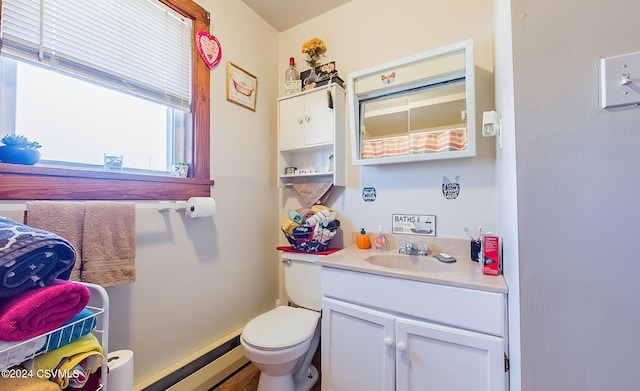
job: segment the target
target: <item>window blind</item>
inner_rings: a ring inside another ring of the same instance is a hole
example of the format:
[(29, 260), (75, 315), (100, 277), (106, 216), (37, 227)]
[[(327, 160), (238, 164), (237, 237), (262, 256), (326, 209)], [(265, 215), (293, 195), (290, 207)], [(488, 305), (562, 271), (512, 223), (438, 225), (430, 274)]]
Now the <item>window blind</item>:
[(190, 20), (154, 0), (2, 0), (2, 53), (22, 59), (167, 105), (190, 111), (191, 91), (192, 25)]

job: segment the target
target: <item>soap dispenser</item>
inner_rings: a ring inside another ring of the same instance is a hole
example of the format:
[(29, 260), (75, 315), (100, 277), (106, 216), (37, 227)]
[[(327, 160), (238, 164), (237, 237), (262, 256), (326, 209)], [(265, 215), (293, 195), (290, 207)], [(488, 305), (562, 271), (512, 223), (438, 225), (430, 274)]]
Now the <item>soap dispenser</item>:
[(371, 242), (369, 237), (364, 228), (363, 229), (362, 227), (360, 232), (357, 236), (356, 241), (357, 248), (362, 249), (369, 249), (371, 246)]
[(381, 224), (378, 228), (378, 232), (375, 238), (375, 245), (377, 250), (381, 250), (385, 251), (389, 249), (388, 246), (387, 238), (385, 236), (382, 225)]

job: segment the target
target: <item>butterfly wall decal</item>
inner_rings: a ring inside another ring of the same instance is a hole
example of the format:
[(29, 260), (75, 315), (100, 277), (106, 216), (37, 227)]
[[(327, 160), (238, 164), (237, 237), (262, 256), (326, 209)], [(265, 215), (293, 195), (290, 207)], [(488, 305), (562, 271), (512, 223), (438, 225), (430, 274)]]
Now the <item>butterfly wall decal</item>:
[(394, 81), (396, 73), (394, 72), (393, 72), (388, 75), (381, 75), (381, 79), (383, 83), (388, 84), (389, 84)]

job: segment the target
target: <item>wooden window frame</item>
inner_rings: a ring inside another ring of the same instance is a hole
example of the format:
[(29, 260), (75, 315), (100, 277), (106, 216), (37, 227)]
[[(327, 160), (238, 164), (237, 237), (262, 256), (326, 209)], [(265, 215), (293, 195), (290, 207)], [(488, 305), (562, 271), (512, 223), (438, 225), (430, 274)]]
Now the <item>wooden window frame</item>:
[[(210, 13), (191, 0), (159, 0), (164, 4), (193, 21), (194, 43), (192, 54), (192, 97), (191, 110), (193, 127), (190, 141), (192, 145), (187, 157), (190, 164), (189, 178), (176, 178), (170, 177), (56, 168), (0, 163), (0, 200), (182, 200), (190, 197), (209, 196), (214, 181), (210, 179), (210, 70), (201, 59), (195, 46), (195, 33), (200, 30), (209, 31)], [(71, 148), (82, 147), (70, 145)]]

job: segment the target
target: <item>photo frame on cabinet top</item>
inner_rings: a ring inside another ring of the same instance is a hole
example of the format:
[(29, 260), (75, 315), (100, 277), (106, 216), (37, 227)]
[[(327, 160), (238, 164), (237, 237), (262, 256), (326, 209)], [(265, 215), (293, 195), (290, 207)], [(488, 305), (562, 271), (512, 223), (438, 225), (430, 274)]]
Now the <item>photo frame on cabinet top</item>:
[(231, 62), (228, 62), (227, 70), (226, 91), (226, 100), (256, 112), (257, 92), (258, 82), (257, 77), (236, 65)]

